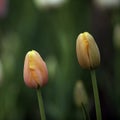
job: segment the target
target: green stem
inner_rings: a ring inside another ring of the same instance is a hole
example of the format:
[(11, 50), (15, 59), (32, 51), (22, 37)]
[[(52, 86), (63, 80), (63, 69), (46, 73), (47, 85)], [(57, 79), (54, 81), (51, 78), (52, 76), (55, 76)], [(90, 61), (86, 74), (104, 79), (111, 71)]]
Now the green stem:
[(87, 110), (84, 104), (83, 103), (81, 104), (83, 109), (86, 116), (86, 120), (90, 120), (89, 112)]
[(81, 108), (83, 115), (83, 120), (86, 120), (86, 114), (85, 110), (83, 106), (83, 103), (81, 107)]
[(41, 90), (37, 89), (36, 89), (38, 100), (40, 112), (41, 118), (41, 120), (46, 120), (44, 108), (42, 97)]
[(102, 120), (101, 111), (100, 103), (99, 98), (98, 90), (96, 78), (95, 70), (91, 70), (91, 75), (93, 88), (94, 96), (95, 102), (96, 114), (97, 120)]

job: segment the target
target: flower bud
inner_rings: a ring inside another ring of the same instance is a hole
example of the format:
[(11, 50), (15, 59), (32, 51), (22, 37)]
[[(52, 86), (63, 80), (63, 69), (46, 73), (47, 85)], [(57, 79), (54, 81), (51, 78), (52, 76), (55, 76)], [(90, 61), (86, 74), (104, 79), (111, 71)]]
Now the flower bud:
[(44, 86), (48, 81), (48, 73), (47, 69), (46, 64), (41, 57), (37, 51), (33, 50), (31, 51), (30, 51), (26, 54), (24, 64), (24, 81), (27, 86), (31, 88), (36, 88)]
[(76, 50), (78, 61), (81, 66), (82, 67), (88, 69), (95, 69), (98, 65), (99, 67), (100, 61), (100, 56), (99, 49), (93, 37), (87, 32), (86, 32), (79, 34), (79, 35), (76, 42)]
[(74, 92), (74, 100), (77, 107), (80, 107), (81, 105), (82, 104), (87, 105), (88, 103), (88, 97), (85, 89), (82, 81), (80, 80), (78, 80), (75, 85)]

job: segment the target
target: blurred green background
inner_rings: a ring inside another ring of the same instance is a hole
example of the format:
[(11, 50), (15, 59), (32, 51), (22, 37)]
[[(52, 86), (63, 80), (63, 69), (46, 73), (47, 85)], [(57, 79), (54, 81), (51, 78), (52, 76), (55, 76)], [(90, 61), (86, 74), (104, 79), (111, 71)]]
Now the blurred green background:
[(114, 0), (113, 4), (111, 1), (105, 0), (106, 2), (101, 3), (100, 0), (31, 0), (0, 0), (0, 120), (40, 120), (36, 91), (25, 86), (23, 78), (23, 72), (24, 58), (27, 52), (32, 49), (37, 50), (45, 61), (47, 65), (49, 74), (49, 78), (48, 83), (42, 90), (43, 99), (47, 118), (47, 120), (83, 120), (82, 113), (76, 105), (74, 101), (74, 91), (75, 85), (78, 80), (82, 80), (88, 96), (88, 110), (90, 114), (91, 120), (95, 120), (95, 112), (93, 94), (90, 75), (89, 71), (82, 69), (78, 63), (76, 55), (76, 39), (79, 33), (86, 31), (90, 32), (94, 36), (97, 43), (100, 49), (101, 55), (101, 66), (96, 70), (99, 89), (103, 120), (120, 120), (120, 61), (120, 8), (120, 4), (119, 0)]

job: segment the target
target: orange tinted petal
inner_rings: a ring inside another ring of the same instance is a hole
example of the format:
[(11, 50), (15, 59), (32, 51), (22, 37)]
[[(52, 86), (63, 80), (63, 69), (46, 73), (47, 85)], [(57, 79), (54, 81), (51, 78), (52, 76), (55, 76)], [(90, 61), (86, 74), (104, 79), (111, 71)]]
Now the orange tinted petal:
[(47, 83), (48, 79), (48, 73), (47, 68), (45, 63), (42, 59), (38, 52), (34, 50), (30, 51), (27, 53), (27, 54), (25, 58), (24, 67), (24, 80), (26, 85), (33, 88), (36, 88), (40, 86), (42, 87), (43, 86)]
[(89, 69), (93, 68), (92, 69), (97, 67), (100, 63), (100, 55), (98, 47), (94, 39), (88, 32), (86, 32), (79, 34), (79, 35), (77, 39), (76, 46), (76, 50), (78, 61), (81, 66), (81, 67)]

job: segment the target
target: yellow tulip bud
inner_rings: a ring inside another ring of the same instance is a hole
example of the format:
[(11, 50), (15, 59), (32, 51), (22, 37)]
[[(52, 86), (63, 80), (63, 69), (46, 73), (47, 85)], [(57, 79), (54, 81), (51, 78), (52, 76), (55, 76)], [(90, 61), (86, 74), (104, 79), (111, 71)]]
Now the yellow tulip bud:
[(46, 64), (41, 57), (37, 51), (33, 50), (31, 51), (30, 51), (26, 54), (24, 64), (24, 81), (27, 86), (31, 88), (36, 88), (44, 86), (48, 81), (48, 73), (47, 69)]
[(100, 54), (99, 49), (93, 37), (87, 32), (86, 32), (79, 34), (79, 35), (76, 42), (76, 50), (78, 61), (81, 66), (82, 67), (88, 69), (93, 69), (99, 66), (100, 62)]

